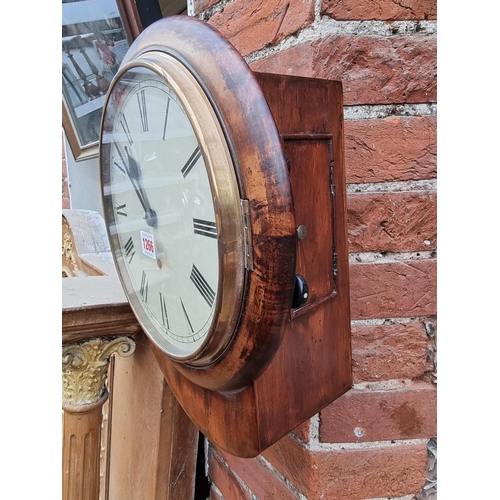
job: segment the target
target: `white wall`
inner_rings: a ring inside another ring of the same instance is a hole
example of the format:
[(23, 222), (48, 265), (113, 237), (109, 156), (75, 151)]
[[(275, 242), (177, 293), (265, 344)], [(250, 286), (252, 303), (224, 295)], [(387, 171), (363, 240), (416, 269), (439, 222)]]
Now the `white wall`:
[(98, 158), (93, 158), (81, 161), (75, 161), (71, 148), (65, 137), (65, 143), (67, 167), (69, 185), (70, 205), (72, 209), (88, 209), (98, 211), (102, 216), (103, 212), (101, 197), (100, 178)]

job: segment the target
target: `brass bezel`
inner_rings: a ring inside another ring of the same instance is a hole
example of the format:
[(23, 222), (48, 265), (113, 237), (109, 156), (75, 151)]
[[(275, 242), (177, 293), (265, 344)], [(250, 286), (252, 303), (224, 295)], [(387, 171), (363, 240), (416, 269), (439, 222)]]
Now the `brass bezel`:
[[(245, 216), (239, 205), (230, 217), (239, 228), (244, 217), (245, 234), (249, 251), (247, 256), (240, 250), (244, 243), (239, 239), (236, 259), (228, 255), (223, 261), (224, 277), (233, 265), (237, 266), (236, 290), (237, 300), (232, 299), (230, 289), (225, 295), (232, 305), (227, 307), (227, 314), (218, 315), (219, 325), (216, 334), (197, 359), (177, 361), (153, 344), (152, 349), (165, 377), (173, 389), (193, 383), (201, 388), (222, 392), (240, 390), (259, 377), (270, 363), (281, 344), (290, 314), (295, 273), (296, 247), (296, 228), (290, 179), (281, 140), (269, 106), (256, 78), (245, 61), (233, 46), (205, 22), (186, 16), (170, 16), (150, 25), (134, 41), (123, 60), (123, 65), (136, 61), (150, 61), (152, 55), (163, 62), (162, 54), (167, 54), (179, 62), (188, 80), (194, 78), (215, 113), (219, 126), (217, 135), (229, 149)], [(228, 324), (222, 325), (225, 316)], [(226, 244), (235, 244), (228, 239)]]
[[(203, 154), (211, 187), (218, 228), (219, 262), (219, 286), (212, 324), (205, 341), (199, 348), (187, 355), (180, 355), (164, 335), (160, 333), (139, 304), (136, 294), (127, 294), (133, 310), (144, 331), (157, 347), (175, 361), (196, 367), (202, 367), (214, 363), (227, 347), (235, 331), (244, 297), (245, 275), (245, 250), (243, 220), (241, 214), (241, 197), (231, 155), (222, 129), (216, 114), (205, 93), (188, 69), (172, 56), (164, 52), (150, 51), (139, 56), (122, 66), (111, 83), (103, 109), (103, 124), (105, 117), (109, 99), (116, 84), (127, 71), (137, 67), (148, 68), (164, 79), (177, 95), (189, 118)], [(106, 175), (103, 171), (103, 145), (102, 140), (103, 126), (101, 126), (99, 154), (103, 187)], [(106, 216), (111, 221), (114, 217), (112, 208), (103, 193), (103, 203)], [(116, 266), (120, 269), (119, 248), (113, 248), (113, 237), (109, 234)], [(118, 272), (125, 290), (132, 288), (125, 273)]]

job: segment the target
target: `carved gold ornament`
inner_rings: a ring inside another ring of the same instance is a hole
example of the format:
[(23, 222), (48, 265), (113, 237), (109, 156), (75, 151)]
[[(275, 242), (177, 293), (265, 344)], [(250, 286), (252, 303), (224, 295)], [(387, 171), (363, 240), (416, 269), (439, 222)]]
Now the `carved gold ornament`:
[(73, 276), (75, 271), (78, 271), (77, 261), (73, 247), (73, 240), (69, 228), (67, 220), (62, 216), (63, 236), (62, 247), (63, 269), (63, 277), (68, 277)]
[(63, 405), (69, 405), (73, 406), (94, 404), (104, 396), (107, 390), (105, 386), (110, 355), (117, 353), (123, 357), (129, 357), (135, 350), (135, 342), (129, 337), (120, 337), (114, 339), (96, 338), (81, 344), (75, 344), (63, 346), (62, 353), (62, 366), (63, 376), (62, 393)]

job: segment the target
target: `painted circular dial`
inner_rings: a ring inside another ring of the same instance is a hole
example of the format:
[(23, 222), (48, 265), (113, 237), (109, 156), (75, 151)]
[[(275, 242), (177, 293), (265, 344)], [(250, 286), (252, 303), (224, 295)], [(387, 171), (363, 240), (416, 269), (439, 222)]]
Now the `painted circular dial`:
[[(187, 106), (186, 95), (160, 71), (141, 65), (134, 65), (121, 73), (108, 96), (103, 119), (101, 161), (104, 203), (111, 245), (122, 282), (132, 307), (145, 330), (166, 354), (180, 360), (194, 359), (205, 347), (213, 335), (220, 312), (222, 287), (221, 281), (220, 224), (220, 206), (215, 200), (217, 188), (211, 175), (210, 152), (205, 151), (201, 143), (205, 141), (202, 124), (196, 122)], [(227, 332), (222, 335), (227, 342)]]

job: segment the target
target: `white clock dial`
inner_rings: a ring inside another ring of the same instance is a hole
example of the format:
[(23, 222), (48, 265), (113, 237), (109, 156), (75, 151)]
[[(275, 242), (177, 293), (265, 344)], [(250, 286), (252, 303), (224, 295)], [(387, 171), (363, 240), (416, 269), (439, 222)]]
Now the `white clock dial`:
[(182, 101), (165, 79), (150, 69), (139, 66), (124, 72), (112, 90), (103, 123), (103, 142), (108, 146), (103, 152), (107, 157), (109, 181), (104, 193), (112, 204), (114, 222), (108, 226), (125, 288), (133, 306), (147, 330), (157, 332), (156, 340), (167, 352), (179, 358), (189, 357), (203, 345), (211, 329), (218, 302), (220, 274), (217, 215), (213, 191), (205, 162), (205, 156)]

